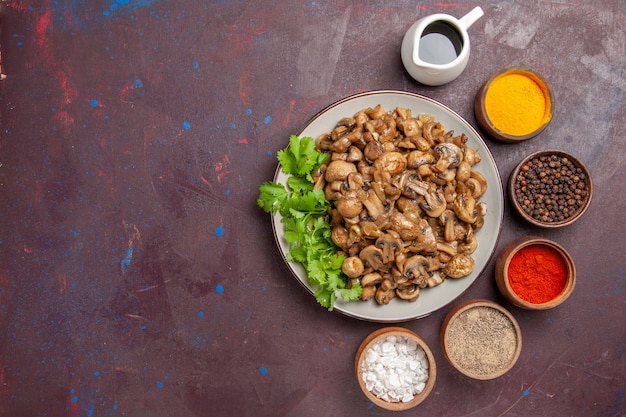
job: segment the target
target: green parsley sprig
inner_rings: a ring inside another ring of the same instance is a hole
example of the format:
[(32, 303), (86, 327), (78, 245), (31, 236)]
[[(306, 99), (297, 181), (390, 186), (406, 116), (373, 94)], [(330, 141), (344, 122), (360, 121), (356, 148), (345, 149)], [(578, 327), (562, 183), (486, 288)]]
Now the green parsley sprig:
[(315, 140), (310, 137), (299, 137), (291, 134), (289, 146), (277, 152), (277, 158), (284, 173), (289, 175), (286, 188), (282, 183), (265, 182), (260, 185), (257, 203), (264, 211), (273, 214), (280, 213), (285, 227), (285, 238), (289, 244), (289, 250), (286, 255), (288, 262), (300, 262), (305, 269), (309, 283), (316, 288), (315, 295), (317, 302), (329, 310), (333, 310), (335, 301), (339, 297), (345, 301), (357, 300), (361, 294), (361, 287), (357, 284), (347, 288), (347, 279), (340, 269), (345, 256), (337, 254), (338, 247), (332, 242), (330, 225), (324, 220), (331, 202), (326, 199), (322, 189), (314, 189), (314, 181), (312, 173), (326, 161), (329, 155), (316, 151)]

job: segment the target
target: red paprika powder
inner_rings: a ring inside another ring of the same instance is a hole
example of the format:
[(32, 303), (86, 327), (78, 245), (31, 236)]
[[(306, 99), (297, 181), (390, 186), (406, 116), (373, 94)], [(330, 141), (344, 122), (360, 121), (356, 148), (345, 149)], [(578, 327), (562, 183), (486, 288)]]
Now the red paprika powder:
[(540, 304), (550, 301), (559, 295), (563, 290), (566, 284), (568, 270), (567, 265), (561, 254), (554, 248), (542, 245), (531, 245), (521, 248), (512, 258), (508, 267), (508, 281), (513, 291), (521, 298), (529, 303)]

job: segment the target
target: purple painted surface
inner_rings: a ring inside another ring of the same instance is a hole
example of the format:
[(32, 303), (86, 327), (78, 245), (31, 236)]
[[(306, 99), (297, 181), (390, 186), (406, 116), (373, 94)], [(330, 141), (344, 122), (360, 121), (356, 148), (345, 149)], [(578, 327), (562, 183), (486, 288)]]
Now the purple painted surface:
[(438, 364), (438, 380), (430, 397), (413, 412), (427, 416), (625, 416), (624, 302), (625, 248), (624, 149), (626, 73), (625, 3), (619, 0), (523, 2), (494, 0), (479, 4), (486, 14), (469, 29), (473, 49), (467, 69), (455, 82), (439, 87), (425, 87), (411, 80), (402, 67), (399, 51), (402, 34), (419, 17), (440, 11), (461, 17), (477, 3), (318, 1), (289, 2), (128, 0), (90, 1), (13, 0), (3, 2), (1, 37), (4, 79), (0, 90), (0, 416), (254, 416), (387, 415), (360, 392), (353, 371), (354, 353), (365, 335), (382, 326), (324, 311), (290, 275), (273, 241), (269, 217), (255, 206), (259, 183), (271, 179), (276, 166), (276, 153), (309, 118), (332, 102), (360, 91), (395, 88), (424, 94), (452, 108), (474, 125), (473, 97), (485, 79), (507, 65), (529, 66), (543, 75), (554, 89), (556, 108), (552, 124), (536, 139), (514, 146), (487, 140), (504, 180), (519, 160), (536, 149), (558, 148), (576, 155), (590, 168), (595, 185), (592, 206), (579, 222), (562, 230), (537, 230), (520, 221), (507, 204), (499, 247), (521, 235), (538, 234), (559, 242), (573, 254), (578, 272), (577, 288), (564, 306), (546, 312), (528, 312), (508, 305), (498, 293), (492, 276), (495, 259), (462, 299), (487, 298), (503, 304), (518, 318), (523, 334), (523, 352), (514, 370), (494, 381), (472, 381), (451, 369), (439, 348), (439, 328), (447, 310), (405, 324), (430, 345)]

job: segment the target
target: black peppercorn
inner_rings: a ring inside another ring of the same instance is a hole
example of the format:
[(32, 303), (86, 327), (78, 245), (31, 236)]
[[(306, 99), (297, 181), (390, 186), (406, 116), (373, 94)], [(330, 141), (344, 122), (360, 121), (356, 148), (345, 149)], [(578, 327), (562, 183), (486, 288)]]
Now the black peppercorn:
[(536, 157), (523, 164), (515, 178), (514, 189), (516, 199), (524, 212), (534, 219), (547, 223), (561, 222), (576, 214), (582, 209), (587, 193), (585, 175), (582, 168), (574, 165), (573, 161), (568, 158), (554, 154)]

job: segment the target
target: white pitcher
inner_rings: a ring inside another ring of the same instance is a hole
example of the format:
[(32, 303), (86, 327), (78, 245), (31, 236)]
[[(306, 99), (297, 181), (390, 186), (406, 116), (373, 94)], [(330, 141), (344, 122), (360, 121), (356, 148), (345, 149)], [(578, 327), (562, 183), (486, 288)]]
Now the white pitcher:
[(417, 81), (426, 85), (437, 86), (445, 84), (457, 78), (463, 71), (468, 63), (470, 52), (470, 42), (467, 29), (484, 14), (480, 7), (476, 7), (460, 19), (447, 14), (440, 13), (427, 16), (415, 22), (404, 35), (401, 48), (401, 55), (403, 63), (408, 73)]

